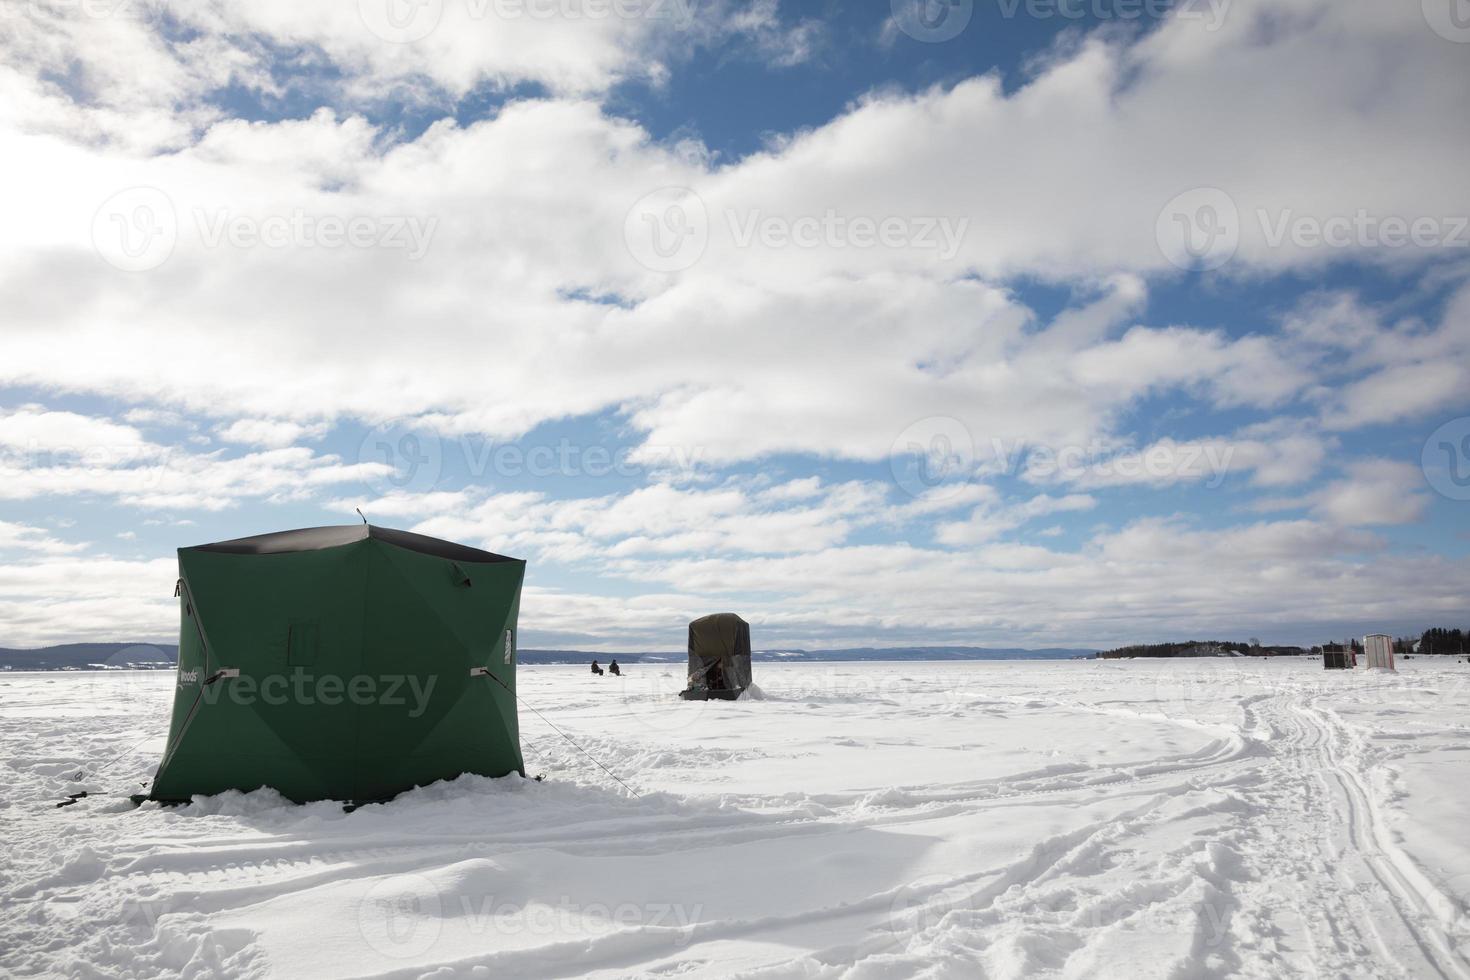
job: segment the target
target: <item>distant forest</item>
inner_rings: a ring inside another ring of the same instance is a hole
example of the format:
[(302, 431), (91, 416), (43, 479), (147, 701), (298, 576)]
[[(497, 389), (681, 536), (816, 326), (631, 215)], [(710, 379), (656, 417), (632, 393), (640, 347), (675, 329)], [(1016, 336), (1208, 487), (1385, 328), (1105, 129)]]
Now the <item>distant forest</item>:
[[(1316, 655), (1326, 650), (1342, 650), (1342, 643), (1331, 642), (1309, 649), (1293, 646), (1264, 646), (1254, 639), (1247, 642), (1227, 641), (1193, 641), (1125, 646), (1098, 654), (1099, 659), (1258, 656), (1262, 657)], [(1430, 628), (1419, 637), (1401, 637), (1394, 640), (1394, 649), (1396, 654), (1412, 654), (1417, 641), (1420, 655), (1463, 655), (1470, 651), (1470, 630), (1442, 628)], [(1353, 650), (1361, 652), (1361, 639), (1350, 640)]]
[(1125, 646), (1098, 654), (1100, 659), (1226, 657), (1237, 656), (1303, 656), (1310, 652), (1304, 648), (1293, 646), (1263, 646), (1257, 641), (1246, 642), (1224, 641), (1188, 641), (1181, 642)]
[(1419, 654), (1458, 655), (1470, 652), (1470, 630), (1435, 628), (1424, 632), (1420, 638)]

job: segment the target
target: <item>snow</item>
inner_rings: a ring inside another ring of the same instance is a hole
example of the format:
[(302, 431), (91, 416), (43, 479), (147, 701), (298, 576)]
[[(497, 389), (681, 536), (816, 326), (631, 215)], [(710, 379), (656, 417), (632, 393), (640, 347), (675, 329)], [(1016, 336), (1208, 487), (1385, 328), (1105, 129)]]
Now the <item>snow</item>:
[[(157, 765), (173, 690), (171, 673), (0, 674), (0, 750), (8, 791), (0, 809), (0, 974), (96, 977), (684, 977), (839, 978), (959, 977), (1470, 976), (1470, 836), (1463, 832), (1470, 795), (1470, 666), (1416, 657), (1390, 672), (1326, 672), (1312, 660), (1255, 660), (757, 664), (759, 696), (735, 702), (679, 702), (677, 665), (630, 665), (624, 678), (594, 678), (582, 667), (521, 667), (521, 696), (633, 788), (633, 797), (527, 709), (521, 716), (528, 771), (547, 780), (462, 778), (347, 814), (333, 803), (291, 806), (269, 790), (229, 794), (176, 809), (126, 803)], [(93, 795), (61, 810), (54, 803), (83, 789)]]

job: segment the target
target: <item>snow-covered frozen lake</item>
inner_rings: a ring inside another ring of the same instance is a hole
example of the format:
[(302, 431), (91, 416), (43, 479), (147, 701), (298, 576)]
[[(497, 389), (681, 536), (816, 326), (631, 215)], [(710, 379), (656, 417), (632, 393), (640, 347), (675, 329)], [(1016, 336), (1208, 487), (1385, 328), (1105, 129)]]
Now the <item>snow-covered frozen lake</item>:
[[(822, 978), (966, 977), (1470, 976), (1470, 664), (1414, 659), (1394, 675), (1324, 671), (1313, 661), (756, 664), (762, 698), (734, 703), (680, 703), (681, 668), (632, 665), (623, 679), (591, 677), (584, 667), (521, 667), (520, 694), (634, 788), (634, 799), (527, 710), (520, 715), (527, 766), (546, 781), (465, 777), (346, 815), (338, 805), (289, 806), (266, 790), (173, 809), (124, 802), (151, 775), (163, 745), (173, 674), (0, 674), (0, 754), (7, 790), (0, 805), (0, 974), (128, 977), (587, 976)], [(59, 811), (53, 803), (81, 787), (97, 794)]]

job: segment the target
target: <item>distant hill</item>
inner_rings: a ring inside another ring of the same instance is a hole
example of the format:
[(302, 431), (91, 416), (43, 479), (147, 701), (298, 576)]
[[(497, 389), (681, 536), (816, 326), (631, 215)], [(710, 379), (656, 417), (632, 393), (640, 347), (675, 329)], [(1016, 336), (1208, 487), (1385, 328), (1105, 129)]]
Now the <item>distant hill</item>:
[[(915, 647), (880, 648), (868, 647), (814, 650), (796, 649), (752, 651), (752, 659), (757, 662), (875, 662), (1000, 660), (1004, 659), (1061, 660), (1094, 656), (1096, 651), (1089, 649), (1055, 648), (1040, 649), (961, 647)], [(644, 652), (545, 650), (523, 650), (518, 654), (522, 663), (534, 664), (587, 663), (594, 659), (603, 662), (615, 658), (624, 663), (684, 663), (688, 657), (684, 651)]]
[(20, 649), (0, 648), (0, 669), (17, 670), (139, 669), (173, 668), (177, 661), (177, 645), (122, 643), (82, 643), (60, 645), (36, 649)]
[(949, 646), (916, 646), (911, 647), (877, 648), (868, 647), (821, 650), (774, 650), (753, 652), (753, 659), (759, 661), (817, 661), (821, 662), (910, 661), (1037, 660), (1061, 660), (1092, 656), (1097, 652), (1093, 649), (1051, 648), (1034, 649)]
[[(172, 669), (177, 661), (177, 646), (172, 644), (82, 643), (31, 649), (0, 648), (0, 671), (126, 669)], [(1036, 649), (966, 647), (934, 647), (852, 648), (810, 651), (802, 649), (754, 651), (753, 660), (768, 662), (843, 662), (1000, 660), (1004, 659), (1055, 660), (1094, 656), (1095, 650), (1058, 648)], [(595, 659), (603, 661), (615, 658), (626, 663), (684, 663), (684, 652), (632, 652), (522, 649), (517, 656), (523, 664), (585, 664)]]

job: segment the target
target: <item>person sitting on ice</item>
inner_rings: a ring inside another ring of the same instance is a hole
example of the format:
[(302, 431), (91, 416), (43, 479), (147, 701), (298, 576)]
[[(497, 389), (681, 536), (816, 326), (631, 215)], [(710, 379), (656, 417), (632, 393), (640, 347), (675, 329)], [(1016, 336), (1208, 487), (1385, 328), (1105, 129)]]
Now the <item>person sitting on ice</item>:
[(617, 676), (621, 676), (621, 671), (619, 666), (615, 659), (612, 660), (607, 669), (610, 674)]
[(595, 659), (591, 665), (591, 670), (594, 675), (600, 675), (604, 674), (604, 670), (599, 665)]

